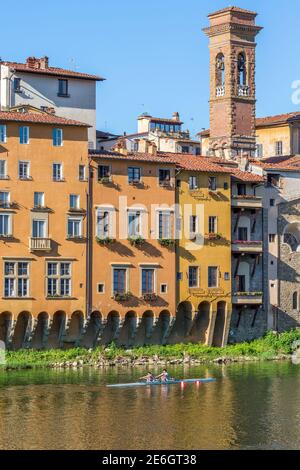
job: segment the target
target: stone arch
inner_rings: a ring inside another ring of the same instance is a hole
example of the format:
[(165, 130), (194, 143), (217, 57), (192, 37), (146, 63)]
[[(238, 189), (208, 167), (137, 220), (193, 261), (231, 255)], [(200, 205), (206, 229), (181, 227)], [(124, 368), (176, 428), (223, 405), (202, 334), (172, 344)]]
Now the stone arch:
[(16, 324), (14, 330), (12, 341), (12, 349), (14, 350), (18, 350), (24, 348), (31, 329), (32, 323), (32, 319), (31, 315), (28, 311), (24, 311), (20, 313), (19, 313)]
[(69, 346), (67, 347), (73, 347), (77, 345), (83, 331), (84, 323), (84, 316), (82, 312), (83, 311), (75, 311), (72, 315), (64, 342)]
[(170, 321), (171, 315), (169, 311), (165, 309), (160, 312), (157, 322), (153, 331), (152, 340), (152, 344), (165, 344), (167, 337), (168, 331), (169, 333)]
[(102, 325), (102, 316), (100, 312), (98, 311), (93, 311), (90, 316), (86, 330), (81, 341), (81, 345), (82, 347), (91, 348), (95, 347)]
[(154, 314), (152, 310), (148, 310), (143, 313), (143, 315), (140, 324), (138, 328), (136, 336), (135, 341), (134, 340), (135, 345), (144, 345), (151, 344), (151, 340), (153, 331), (154, 318)]
[(122, 328), (120, 332), (120, 335), (118, 339), (118, 343), (120, 346), (129, 347), (133, 345), (134, 340), (136, 332), (137, 322), (137, 315), (135, 311), (131, 310), (126, 313), (124, 323)]
[(52, 349), (60, 348), (62, 344), (62, 340), (65, 333), (66, 323), (66, 313), (63, 311), (58, 311), (54, 313), (49, 333), (47, 345), (47, 348)]
[(204, 301), (199, 304), (198, 309), (197, 315), (194, 321), (193, 327), (191, 332), (192, 340), (196, 342), (199, 342), (204, 344), (207, 343), (208, 336), (208, 332), (210, 321), (210, 315), (211, 305), (208, 301)]
[(247, 84), (247, 78), (248, 80), (247, 73), (247, 59), (246, 55), (244, 51), (240, 52), (239, 51), (237, 58), (238, 78), (238, 84), (242, 86), (248, 85)]
[(287, 224), (284, 228), (283, 235), (283, 243), (287, 244), (290, 248), (291, 252), (299, 252), (300, 250), (300, 222), (295, 222)]
[(3, 341), (5, 344), (7, 348), (8, 346), (9, 340), (12, 324), (12, 313), (10, 312), (2, 312), (0, 315), (0, 341)]
[(31, 345), (32, 349), (37, 349), (39, 350), (44, 348), (47, 341), (47, 337), (49, 324), (49, 316), (47, 312), (40, 312), (37, 318), (37, 321), (32, 338)]
[(112, 342), (116, 340), (119, 329), (120, 323), (120, 315), (118, 311), (111, 311), (107, 316), (106, 323), (100, 342), (102, 344), (109, 344)]
[(193, 321), (193, 308), (191, 302), (187, 301), (182, 301), (178, 306), (176, 314), (176, 319), (170, 335), (170, 342), (175, 343), (187, 341), (192, 325)]
[(219, 301), (217, 304), (217, 310), (215, 323), (213, 337), (212, 342), (212, 346), (222, 347), (224, 342), (224, 337), (226, 322), (226, 310), (227, 306), (225, 301)]

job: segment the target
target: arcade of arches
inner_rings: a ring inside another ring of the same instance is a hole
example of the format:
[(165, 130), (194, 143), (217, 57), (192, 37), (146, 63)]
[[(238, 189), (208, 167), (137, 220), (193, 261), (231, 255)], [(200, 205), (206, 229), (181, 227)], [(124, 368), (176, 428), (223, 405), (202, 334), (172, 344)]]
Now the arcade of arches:
[(111, 311), (105, 318), (99, 310), (93, 312), (87, 321), (82, 311), (78, 311), (68, 314), (63, 311), (57, 311), (51, 316), (46, 312), (41, 312), (34, 319), (29, 311), (23, 311), (15, 315), (8, 311), (0, 312), (0, 341), (3, 341), (8, 349), (15, 350), (27, 348), (40, 349), (70, 348), (79, 346), (89, 348), (114, 342), (120, 346), (129, 347), (156, 344), (172, 344), (182, 342), (190, 342), (221, 346), (225, 344), (231, 314), (227, 310), (226, 302), (218, 301), (213, 309), (209, 302), (203, 301), (196, 308), (188, 301), (183, 301), (178, 306), (176, 317), (172, 316), (168, 310), (162, 310), (156, 317), (150, 308), (144, 312), (140, 318), (134, 310), (128, 310), (124, 315), (117, 311)]

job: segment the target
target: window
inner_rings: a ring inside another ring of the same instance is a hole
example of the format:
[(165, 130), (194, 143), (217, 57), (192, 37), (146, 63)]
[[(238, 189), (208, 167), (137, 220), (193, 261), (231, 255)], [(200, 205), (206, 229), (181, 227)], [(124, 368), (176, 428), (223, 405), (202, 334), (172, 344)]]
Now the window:
[(79, 174), (78, 172), (79, 181), (85, 181), (86, 179), (86, 169), (85, 165), (79, 165)]
[(5, 143), (6, 141), (6, 125), (0, 125), (0, 143)]
[(171, 176), (170, 170), (166, 169), (159, 169), (159, 184), (162, 185), (168, 185), (170, 184)]
[(277, 235), (273, 234), (269, 234), (269, 241), (270, 243), (275, 242), (275, 236)]
[(47, 297), (71, 297), (71, 262), (47, 262), (47, 277), (46, 281), (47, 289)]
[(19, 163), (19, 179), (24, 179), (22, 180), (30, 179), (30, 166), (29, 162), (21, 161)]
[(219, 268), (210, 266), (209, 268), (208, 266), (208, 286), (209, 288), (213, 288), (218, 286), (218, 269)]
[(7, 191), (0, 191), (0, 208), (8, 208), (10, 205), (10, 193)]
[(240, 183), (238, 183), (237, 186), (237, 193), (239, 196), (243, 196), (246, 195), (246, 184)]
[(248, 239), (248, 228), (246, 227), (238, 227), (238, 240), (243, 241), (247, 241)]
[(11, 219), (11, 214), (1, 213), (0, 214), (0, 236), (8, 237), (12, 235), (12, 229), (11, 231), (12, 226)]
[(131, 183), (139, 183), (141, 179), (141, 169), (137, 167), (128, 167), (128, 182)]
[(6, 161), (4, 160), (0, 160), (0, 179), (5, 179), (7, 178), (6, 165)]
[(256, 152), (256, 156), (259, 158), (262, 158), (263, 156), (263, 144), (257, 144)]
[(209, 190), (214, 191), (217, 189), (217, 181), (216, 177), (209, 177), (208, 180), (208, 186)]
[(245, 292), (246, 290), (246, 276), (244, 275), (238, 275), (236, 278), (236, 283), (237, 291), (240, 292)]
[(209, 216), (209, 233), (216, 233), (217, 231), (217, 217), (215, 216)]
[(216, 64), (215, 68), (216, 78), (216, 86), (219, 87), (223, 87), (225, 83), (225, 64), (224, 55), (221, 53), (219, 53), (216, 58)]
[(53, 181), (63, 181), (63, 171), (62, 164), (60, 163), (54, 163), (53, 166)]
[(32, 237), (35, 238), (46, 238), (46, 220), (38, 219), (33, 219), (32, 222)]
[(110, 179), (111, 175), (111, 170), (109, 165), (98, 165), (98, 181), (100, 181), (104, 178), (106, 179)]
[(68, 80), (64, 79), (59, 79), (58, 82), (58, 96), (62, 96), (65, 97), (69, 96), (68, 93)]
[(58, 128), (54, 128), (53, 131), (53, 146), (62, 146), (63, 144), (63, 130)]
[(190, 147), (188, 146), (182, 146), (181, 148), (181, 152), (184, 153), (189, 153), (190, 149)]
[(195, 176), (190, 176), (189, 179), (189, 188), (190, 190), (194, 190), (198, 188), (197, 179), (197, 177)]
[(127, 269), (125, 268), (113, 268), (113, 293), (116, 294), (123, 294), (127, 292)]
[(70, 217), (68, 218), (67, 229), (67, 238), (81, 238), (82, 236), (82, 218), (76, 217), (78, 218)]
[(99, 294), (103, 294), (105, 292), (104, 283), (98, 283), (97, 286), (97, 291)]
[(275, 142), (275, 155), (278, 156), (282, 155), (283, 153), (283, 145), (282, 141), (279, 141)]
[(161, 239), (170, 239), (171, 237), (171, 215), (169, 212), (165, 211), (160, 211), (158, 215), (159, 217), (159, 229), (158, 238)]
[(196, 147), (195, 155), (196, 154), (198, 156), (202, 155), (201, 154), (200, 149), (200, 147)]
[(225, 272), (224, 275), (224, 280), (228, 281), (229, 279), (230, 281), (230, 273), (229, 272)]
[(190, 266), (189, 269), (188, 274), (188, 278), (189, 288), (193, 288), (198, 287), (199, 283), (199, 268), (195, 266)]
[(128, 236), (131, 237), (139, 236), (141, 234), (141, 230), (140, 221), (141, 215), (139, 211), (135, 212), (129, 212), (128, 217)]
[(4, 266), (4, 297), (28, 297), (29, 293), (29, 263), (27, 262), (5, 261)]
[(27, 126), (20, 126), (19, 130), (19, 134), (20, 144), (29, 144), (29, 127)]
[(243, 53), (239, 53), (238, 58), (238, 81), (239, 85), (244, 86), (247, 84), (246, 64), (246, 57), (244, 53), (242, 52)]
[(143, 268), (142, 271), (142, 295), (147, 294), (151, 294), (155, 292), (154, 283), (154, 269), (152, 268)]
[(292, 296), (292, 307), (294, 310), (298, 310), (298, 293), (296, 292), (294, 292)]
[(15, 93), (20, 93), (21, 91), (21, 78), (15, 77), (13, 81), (13, 88)]
[(194, 215), (191, 215), (190, 218), (190, 224), (189, 231), (192, 236), (198, 233), (198, 217)]
[(274, 199), (270, 199), (270, 205), (272, 208), (275, 204), (275, 200)]
[(44, 207), (44, 193), (42, 192), (34, 192), (34, 207), (36, 208), (40, 208)]
[(71, 194), (69, 197), (69, 205), (70, 209), (79, 209), (80, 207), (80, 196), (75, 194)]
[(106, 238), (110, 237), (111, 233), (111, 222), (110, 211), (103, 209), (99, 209), (97, 210), (96, 223), (96, 236), (100, 238)]
[(160, 293), (162, 294), (166, 294), (168, 290), (168, 285), (164, 283), (160, 285)]

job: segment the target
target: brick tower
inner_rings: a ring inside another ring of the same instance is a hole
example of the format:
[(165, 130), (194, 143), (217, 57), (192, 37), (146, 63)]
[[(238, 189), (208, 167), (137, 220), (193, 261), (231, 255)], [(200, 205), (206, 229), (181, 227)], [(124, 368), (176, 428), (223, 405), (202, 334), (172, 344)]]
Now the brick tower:
[(253, 155), (255, 151), (255, 105), (256, 101), (255, 94), (255, 50), (256, 46), (255, 37), (262, 28), (255, 25), (256, 13), (235, 7), (229, 7), (208, 15), (210, 25), (203, 30), (209, 38), (210, 60), (210, 154), (227, 158), (235, 158), (242, 155)]

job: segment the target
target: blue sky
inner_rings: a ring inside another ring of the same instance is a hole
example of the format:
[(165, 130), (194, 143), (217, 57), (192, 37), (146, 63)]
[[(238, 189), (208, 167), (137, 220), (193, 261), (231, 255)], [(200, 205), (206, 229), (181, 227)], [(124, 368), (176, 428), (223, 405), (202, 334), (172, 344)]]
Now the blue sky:
[[(134, 132), (136, 128), (136, 116), (146, 111), (156, 116), (170, 117), (173, 111), (179, 111), (186, 127), (194, 133), (208, 125), (209, 71), (208, 40), (201, 30), (208, 22), (206, 17), (209, 12), (231, 5), (230, 1), (212, 0), (53, 0), (42, 3), (38, 0), (27, 0), (26, 5), (19, 0), (15, 0), (12, 5), (9, 1), (1, 4), (0, 55), (3, 60), (23, 61), (29, 55), (48, 55), (52, 65), (98, 74), (106, 78), (105, 82), (98, 85), (98, 101), (97, 128), (113, 132)], [(300, 80), (299, 51), (299, 24), (300, 0), (236, 0), (235, 5), (259, 12), (257, 23), (265, 28), (257, 38), (257, 115), (261, 116), (299, 110), (300, 106), (292, 103), (291, 96), (292, 92), (291, 85), (294, 80)]]

